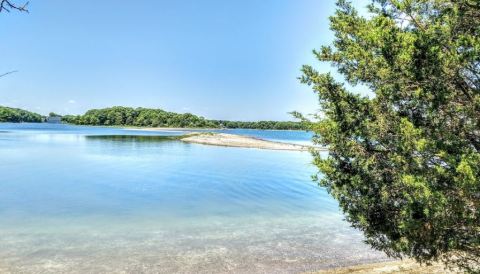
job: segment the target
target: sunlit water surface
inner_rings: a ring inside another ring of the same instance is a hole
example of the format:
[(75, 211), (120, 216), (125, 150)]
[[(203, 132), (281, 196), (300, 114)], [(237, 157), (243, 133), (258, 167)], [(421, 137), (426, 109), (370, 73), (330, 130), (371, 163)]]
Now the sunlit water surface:
[[(44, 124), (0, 124), (0, 272), (27, 273), (222, 273), (294, 273), (315, 270), (335, 266), (384, 260), (383, 255), (373, 251), (364, 244), (361, 233), (354, 230), (345, 222), (336, 202), (309, 178), (315, 171), (309, 152), (276, 151), (208, 146), (161, 140), (150, 135), (178, 135), (182, 132), (159, 132)], [(230, 132), (281, 141), (309, 142), (310, 132), (235, 130)], [(95, 135), (135, 135), (144, 137), (114, 138), (96, 138)]]

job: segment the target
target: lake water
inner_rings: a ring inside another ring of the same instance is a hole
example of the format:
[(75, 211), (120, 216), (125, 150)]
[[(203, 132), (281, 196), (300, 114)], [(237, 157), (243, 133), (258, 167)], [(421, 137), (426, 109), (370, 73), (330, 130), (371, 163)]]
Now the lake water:
[[(295, 273), (342, 265), (385, 260), (384, 256), (364, 245), (361, 233), (353, 229), (345, 222), (336, 202), (309, 178), (316, 171), (309, 152), (281, 151), (220, 147), (161, 140), (144, 136), (182, 134), (175, 131), (159, 132), (46, 124), (0, 124), (0, 272), (27, 273), (263, 273)], [(233, 130), (229, 132), (280, 141), (308, 142), (311, 134), (307, 132), (280, 131)], [(119, 138), (95, 138), (99, 135), (134, 135), (139, 137)]]

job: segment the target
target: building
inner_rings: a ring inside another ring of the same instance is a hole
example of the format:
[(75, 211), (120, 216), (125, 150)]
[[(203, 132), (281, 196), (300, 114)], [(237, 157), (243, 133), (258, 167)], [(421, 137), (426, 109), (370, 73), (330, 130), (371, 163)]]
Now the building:
[(63, 117), (59, 116), (50, 116), (46, 117), (46, 122), (49, 123), (61, 123), (61, 118)]

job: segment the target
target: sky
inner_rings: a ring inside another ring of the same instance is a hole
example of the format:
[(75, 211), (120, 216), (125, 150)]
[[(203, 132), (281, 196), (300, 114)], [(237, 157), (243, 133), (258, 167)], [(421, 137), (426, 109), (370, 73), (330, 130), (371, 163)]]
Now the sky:
[[(329, 30), (328, 17), (335, 12), (335, 0), (228, 0), (143, 0), (139, 1), (111, 0), (96, 1), (30, 0), (29, 13), (10, 12), (0, 14), (0, 53), (0, 73), (15, 70), (19, 72), (0, 78), (0, 105), (22, 108), (43, 114), (54, 112), (62, 114), (83, 114), (87, 109), (115, 106), (148, 107), (183, 113), (188, 112), (213, 119), (245, 120), (292, 120), (291, 111), (314, 113), (318, 108), (317, 97), (308, 86), (299, 83), (300, 69), (303, 64), (309, 64), (324, 72), (333, 70), (328, 64), (321, 64), (312, 56), (312, 50), (331, 43), (334, 34)], [(368, 0), (354, 3), (363, 8)]]

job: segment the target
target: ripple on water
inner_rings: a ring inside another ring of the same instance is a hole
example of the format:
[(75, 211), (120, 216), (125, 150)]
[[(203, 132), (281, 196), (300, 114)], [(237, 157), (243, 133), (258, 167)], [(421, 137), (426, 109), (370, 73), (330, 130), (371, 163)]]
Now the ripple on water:
[(332, 266), (384, 260), (383, 255), (372, 251), (364, 244), (362, 236), (344, 221), (337, 204), (325, 191), (312, 183), (309, 176), (315, 172), (309, 153), (205, 146), (178, 142), (140, 141), (136, 138), (106, 140), (84, 137), (88, 135), (119, 135), (119, 129), (58, 126), (49, 125), (46, 129), (36, 125), (24, 128), (9, 126), (10, 133), (0, 137), (0, 169), (2, 189), (0, 195), (0, 272), (24, 272), (33, 273), (144, 272), (148, 273), (171, 272), (237, 273), (272, 272), (280, 273), (308, 271)]

